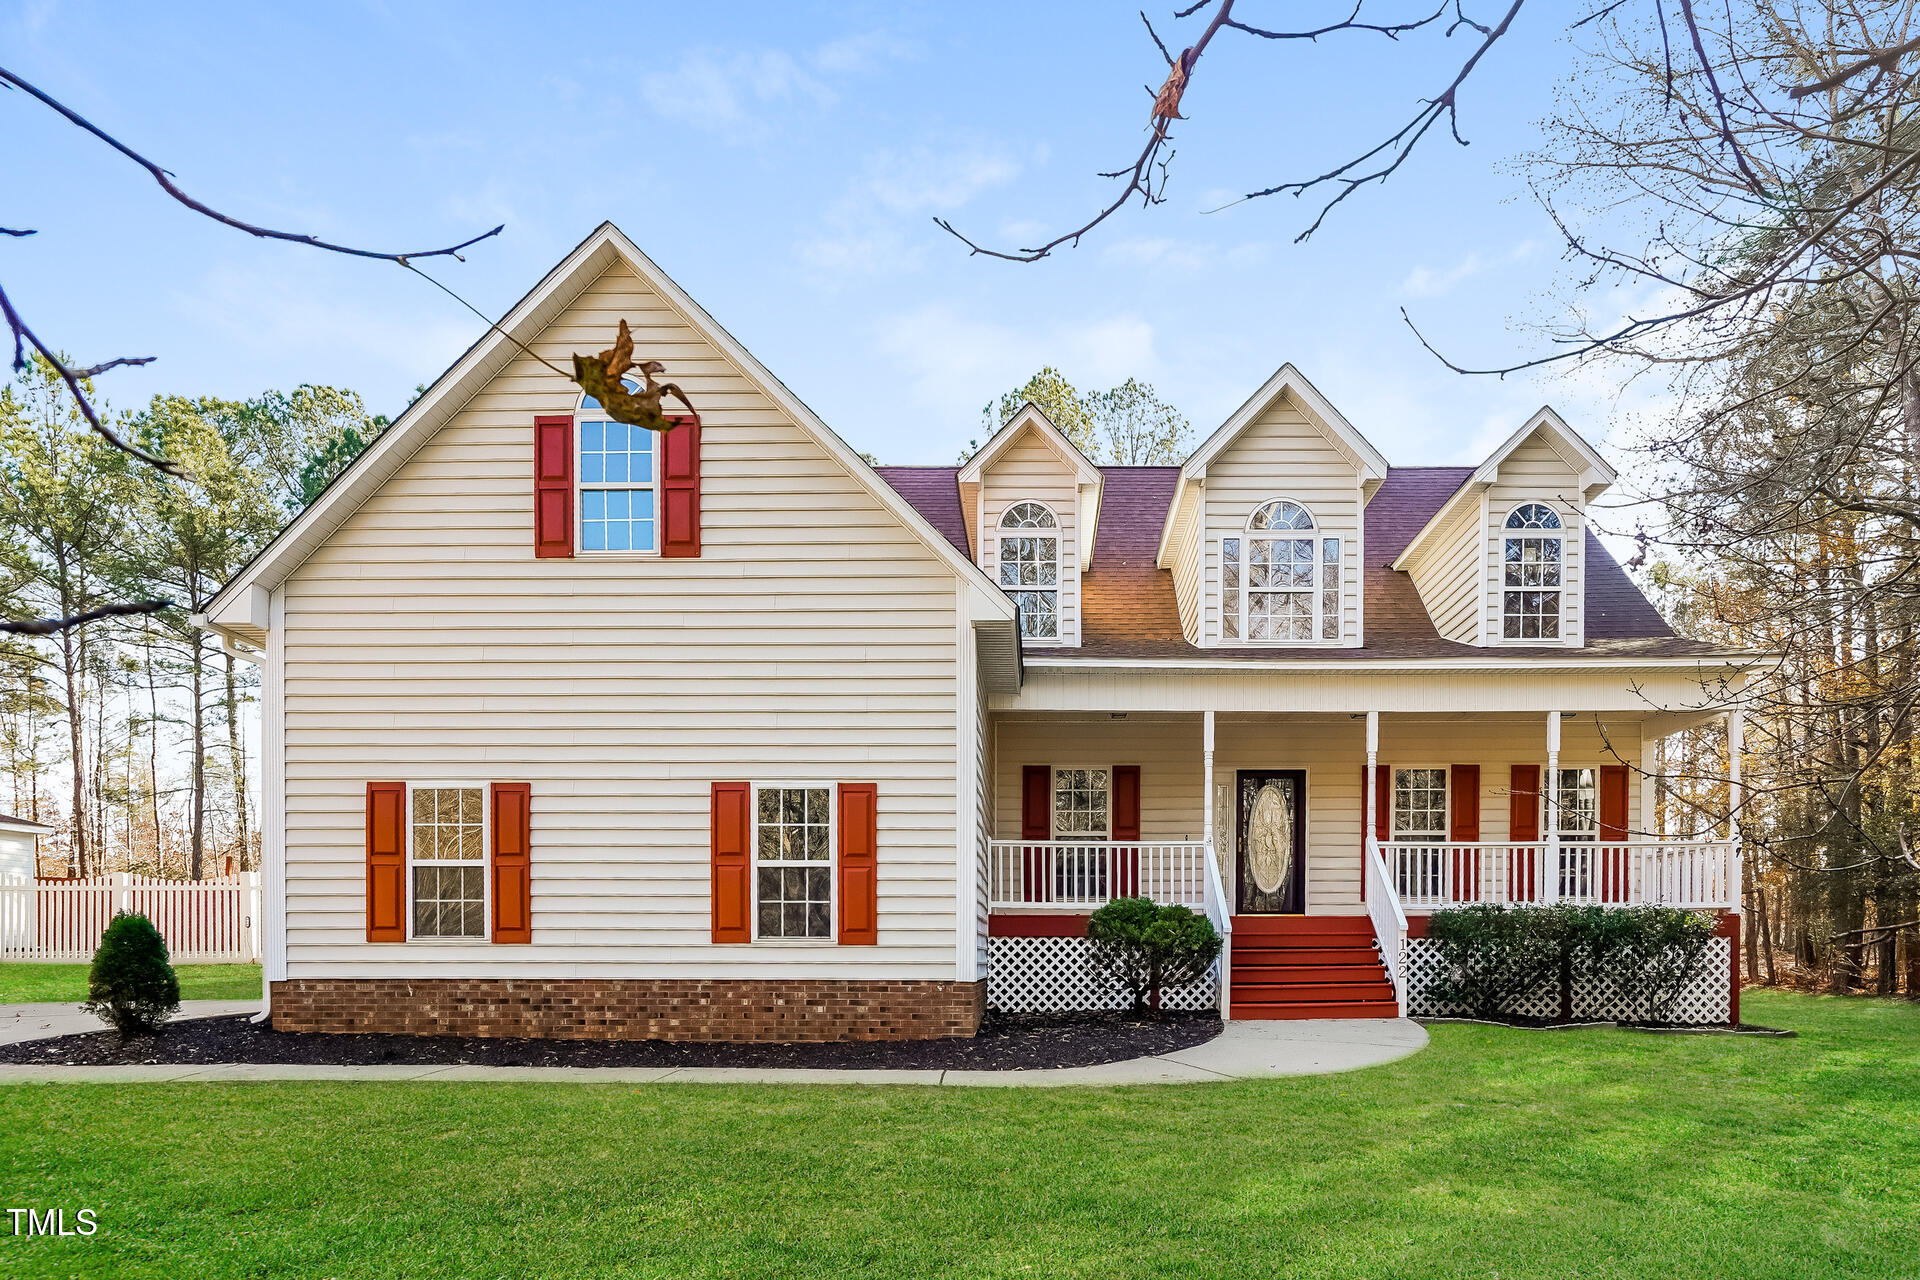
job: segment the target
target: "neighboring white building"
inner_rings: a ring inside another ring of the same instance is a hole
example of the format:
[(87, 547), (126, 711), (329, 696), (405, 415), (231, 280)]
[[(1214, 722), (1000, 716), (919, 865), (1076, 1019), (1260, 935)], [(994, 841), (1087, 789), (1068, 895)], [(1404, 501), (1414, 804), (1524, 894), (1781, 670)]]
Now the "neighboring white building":
[[(1019, 1008), (1085, 1000), (1084, 913), (1119, 893), (1190, 903), (1232, 931), (1231, 959), (1206, 993), (1234, 1017), (1394, 1013), (1405, 1001), (1424, 910), (1472, 900), (1670, 901), (1733, 911), (1739, 891), (1730, 845), (1653, 836), (1651, 766), (1658, 738), (1727, 712), (1701, 692), (1738, 678), (1749, 656), (1674, 636), (1589, 530), (1586, 511), (1614, 473), (1561, 419), (1544, 409), (1479, 467), (1393, 468), (1291, 365), (1282, 368), (1181, 467), (1095, 467), (1029, 405), (963, 467), (870, 467), (610, 223), (586, 239), (461, 359), (206, 609), (207, 622), (263, 664), (267, 969), (275, 1026), (311, 1029), (776, 1039), (970, 1034), (988, 1000)], [(556, 363), (603, 346), (620, 319), (691, 397), (701, 416), (658, 438), (611, 422), (521, 345)]]
[(38, 843), (41, 837), (53, 833), (54, 827), (0, 813), (0, 882), (30, 880), (37, 874)]

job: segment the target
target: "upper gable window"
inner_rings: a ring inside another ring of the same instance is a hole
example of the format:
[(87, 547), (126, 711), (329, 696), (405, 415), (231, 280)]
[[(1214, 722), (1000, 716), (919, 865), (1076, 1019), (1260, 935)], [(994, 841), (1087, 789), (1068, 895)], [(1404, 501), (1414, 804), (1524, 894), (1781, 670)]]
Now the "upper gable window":
[(1277, 498), (1255, 509), (1243, 536), (1222, 539), (1222, 641), (1303, 642), (1340, 639), (1341, 539), (1318, 536), (1312, 513), (1297, 502)]
[(1049, 508), (1035, 501), (1020, 501), (1007, 508), (999, 523), (999, 584), (1009, 592), (1018, 607), (1021, 636), (1026, 639), (1055, 640), (1059, 638), (1059, 540), (1057, 519)]
[(1563, 527), (1560, 518), (1548, 505), (1528, 502), (1514, 509), (1506, 519), (1503, 543), (1503, 567), (1502, 638), (1508, 640), (1559, 640), (1560, 628), (1563, 582)]
[[(659, 549), (657, 437), (653, 431), (610, 420), (593, 397), (583, 394), (576, 419), (578, 448), (578, 496), (579, 546), (583, 552), (626, 552), (657, 553)], [(623, 379), (630, 390), (639, 390), (639, 384)]]

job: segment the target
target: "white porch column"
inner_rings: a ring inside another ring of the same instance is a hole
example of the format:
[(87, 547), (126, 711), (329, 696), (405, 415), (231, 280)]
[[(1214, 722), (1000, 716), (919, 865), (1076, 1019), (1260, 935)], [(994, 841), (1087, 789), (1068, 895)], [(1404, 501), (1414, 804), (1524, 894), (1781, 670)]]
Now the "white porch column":
[(1560, 712), (1552, 711), (1547, 714), (1546, 729), (1547, 763), (1541, 789), (1544, 797), (1545, 847), (1545, 865), (1539, 888), (1540, 902), (1547, 903), (1556, 900), (1558, 895), (1561, 859), (1557, 806), (1557, 778), (1562, 718)]
[(1366, 770), (1363, 784), (1364, 796), (1364, 818), (1363, 845), (1370, 850), (1377, 849), (1377, 759), (1379, 743), (1379, 712), (1371, 710), (1366, 713)]
[(1207, 850), (1217, 855), (1214, 844), (1214, 800), (1215, 712), (1210, 709), (1203, 711), (1203, 762), (1202, 784), (1203, 802), (1203, 844)]
[(1657, 803), (1659, 790), (1658, 771), (1659, 738), (1645, 736), (1643, 728), (1640, 757), (1640, 803), (1639, 830), (1634, 837), (1640, 839), (1658, 839), (1662, 834), (1658, 829), (1659, 820)]

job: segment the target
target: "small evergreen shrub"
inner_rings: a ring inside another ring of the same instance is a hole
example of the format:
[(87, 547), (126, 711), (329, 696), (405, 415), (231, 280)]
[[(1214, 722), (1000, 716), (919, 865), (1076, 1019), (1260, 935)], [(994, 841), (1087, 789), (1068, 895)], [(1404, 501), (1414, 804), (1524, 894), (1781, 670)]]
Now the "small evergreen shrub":
[(1716, 918), (1713, 912), (1655, 906), (1601, 909), (1610, 917), (1605, 950), (1595, 946), (1600, 958), (1591, 971), (1609, 982), (1629, 1009), (1629, 1020), (1658, 1023), (1671, 1022), (1676, 1003), (1700, 971), (1706, 953), (1715, 935)]
[(1147, 898), (1114, 899), (1094, 912), (1088, 921), (1092, 968), (1128, 992), (1132, 1011), (1149, 1009), (1158, 1016), (1162, 991), (1186, 987), (1206, 974), (1222, 948), (1222, 939), (1206, 918), (1181, 905), (1158, 906)]
[(1430, 993), (1440, 1004), (1455, 1006), (1476, 1017), (1500, 1018), (1514, 1005), (1559, 978), (1565, 921), (1561, 909), (1480, 904), (1432, 913), (1427, 933), (1441, 953), (1443, 968)]
[(166, 944), (153, 924), (143, 915), (121, 912), (111, 919), (93, 959), (89, 975), (89, 998), (84, 1007), (116, 1028), (124, 1038), (157, 1032), (181, 1003), (178, 979), (171, 965)]

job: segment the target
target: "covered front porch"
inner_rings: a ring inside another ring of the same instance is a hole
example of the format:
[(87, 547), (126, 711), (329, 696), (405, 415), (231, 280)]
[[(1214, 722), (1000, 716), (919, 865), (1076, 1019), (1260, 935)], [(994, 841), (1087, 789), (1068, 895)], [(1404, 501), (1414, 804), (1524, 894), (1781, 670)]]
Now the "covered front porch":
[(992, 720), (993, 819), (987, 869), (990, 937), (998, 939), (1083, 936), (1085, 915), (1116, 896), (1142, 896), (1204, 912), (1228, 942), (1212, 998), (1225, 1017), (1350, 1016), (1420, 1011), (1408, 977), (1420, 964), (1427, 913), (1472, 903), (1662, 905), (1735, 913), (1740, 900), (1740, 866), (1736, 843), (1719, 831), (1663, 831), (1655, 808), (1657, 742), (1679, 722), (1648, 712), (1247, 713), (1205, 710), (1191, 713), (1003, 713)]

